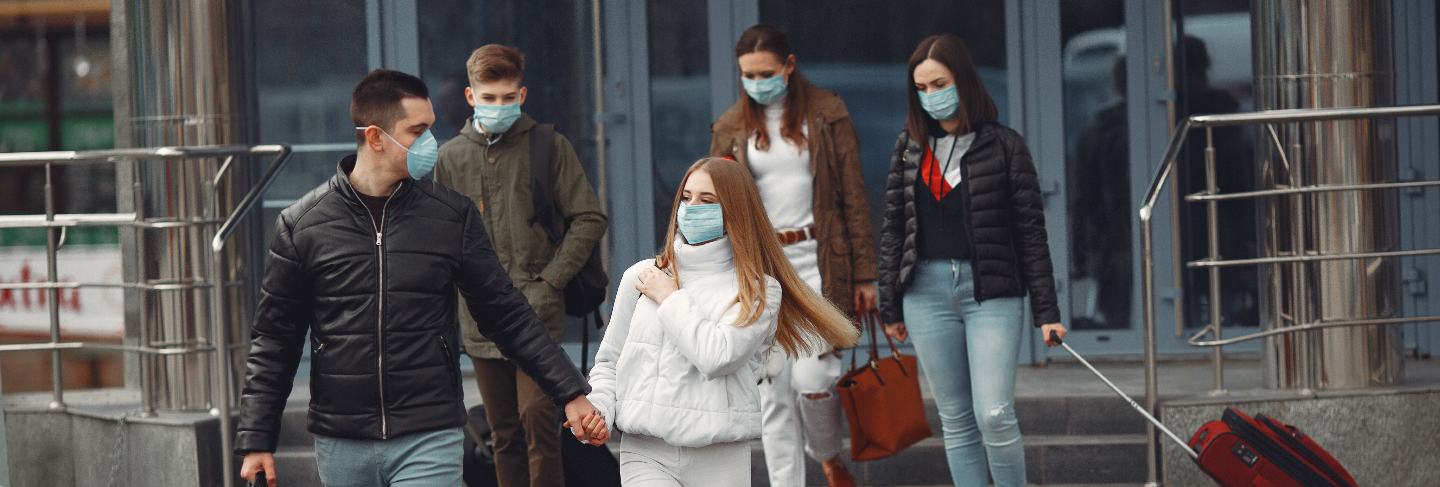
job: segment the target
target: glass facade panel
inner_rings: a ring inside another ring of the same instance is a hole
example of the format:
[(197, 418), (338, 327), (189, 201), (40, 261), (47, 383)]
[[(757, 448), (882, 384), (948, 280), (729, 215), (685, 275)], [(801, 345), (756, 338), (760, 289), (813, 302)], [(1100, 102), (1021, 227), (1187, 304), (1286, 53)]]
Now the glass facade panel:
[[(885, 179), (889, 166), (889, 156), (906, 114), (906, 67), (909, 56), (920, 41), (933, 33), (953, 33), (965, 40), (975, 58), (982, 81), (1000, 110), (1002, 124), (1007, 118), (1008, 98), (1004, 0), (995, 0), (961, 3), (929, 0), (908, 0), (885, 3), (884, 9), (864, 0), (808, 1), (761, 0), (760, 22), (778, 27), (787, 33), (802, 71), (817, 86), (837, 92), (843, 98), (851, 114), (860, 143), (862, 169), (872, 211), (872, 225), (880, 226)], [(734, 76), (739, 76), (738, 68), (732, 68)]]
[(1129, 329), (1134, 279), (1131, 242), (1134, 217), (1130, 178), (1130, 134), (1125, 96), (1125, 48), (1126, 38), (1124, 3), (1120, 0), (1069, 0), (1061, 4), (1061, 50), (1065, 125), (1066, 187), (1068, 214), (1066, 242), (1068, 246), (1071, 326), (1075, 330)]
[[(1243, 0), (1186, 0), (1177, 4), (1177, 44), (1175, 50), (1177, 117), (1249, 111), (1254, 109), (1250, 3)], [(1224, 194), (1257, 189), (1254, 144), (1258, 132), (1249, 126), (1214, 129), (1217, 189)], [(1220, 274), (1224, 326), (1258, 327), (1259, 291), (1259, 269), (1250, 265), (1222, 269)], [(1256, 206), (1253, 200), (1238, 200), (1219, 203), (1219, 253), (1222, 258), (1232, 259), (1258, 256)], [(1182, 196), (1206, 190), (1204, 150), (1206, 140), (1204, 131), (1193, 131), (1181, 155), (1176, 189)], [(1205, 205), (1181, 203), (1181, 255), (1186, 262), (1209, 257)], [(1205, 326), (1210, 320), (1209, 272), (1205, 270), (1186, 270), (1184, 276), (1186, 324), (1191, 327)]]
[(647, 5), (647, 25), (650, 81), (651, 139), (654, 185), (654, 217), (657, 248), (663, 238), (670, 219), (669, 213), (678, 184), (691, 164), (708, 152), (712, 118), (710, 102), (711, 87), (708, 52), (709, 46), (705, 0), (650, 0)]

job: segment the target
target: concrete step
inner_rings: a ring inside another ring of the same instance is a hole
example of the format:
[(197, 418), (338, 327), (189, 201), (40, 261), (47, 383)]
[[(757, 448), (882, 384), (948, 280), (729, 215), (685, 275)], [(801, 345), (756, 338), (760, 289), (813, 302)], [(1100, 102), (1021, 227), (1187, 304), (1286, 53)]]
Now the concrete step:
[[(1125, 435), (1053, 436), (1029, 435), (1024, 438), (1026, 454), (1028, 480), (1034, 485), (1099, 485), (1136, 484), (1144, 481), (1144, 436)], [(876, 461), (852, 463), (849, 467), (860, 485), (875, 486), (913, 485), (948, 485), (950, 480), (943, 443), (939, 437), (923, 440), (898, 456)], [(284, 449), (276, 455), (276, 467), (283, 484), (292, 487), (320, 487), (313, 448)], [(758, 486), (768, 485), (763, 449), (758, 440), (752, 443), (752, 484)], [(807, 461), (807, 485), (824, 486), (825, 482), (819, 464)]]
[[(1016, 414), (1024, 435), (1110, 435), (1143, 434), (1145, 424), (1143, 418), (1131, 410), (1124, 400), (1112, 395), (1087, 395), (1060, 397), (1020, 397), (1016, 399)], [(282, 448), (297, 447), (310, 448), (313, 444), (312, 436), (306, 431), (306, 408), (302, 406), (291, 406), (283, 415), (280, 442)], [(925, 408), (927, 419), (937, 436), (941, 431), (938, 411), (933, 401), (927, 399)]]
[[(1143, 435), (1112, 435), (1056, 436), (1028, 435), (1024, 437), (1028, 481), (1034, 484), (1143, 484), (1145, 472)], [(897, 456), (876, 461), (852, 463), (849, 467), (860, 485), (947, 485), (951, 482), (943, 442), (938, 436), (924, 440)], [(752, 485), (768, 485), (763, 451), (756, 441), (752, 458)], [(807, 461), (807, 485), (826, 486), (819, 463)]]

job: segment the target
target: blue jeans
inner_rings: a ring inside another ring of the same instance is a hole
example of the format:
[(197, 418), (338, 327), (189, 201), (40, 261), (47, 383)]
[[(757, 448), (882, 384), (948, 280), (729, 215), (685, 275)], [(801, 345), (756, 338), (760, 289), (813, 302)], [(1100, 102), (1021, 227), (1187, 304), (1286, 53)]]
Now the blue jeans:
[(326, 487), (374, 487), (393, 486), (418, 487), (462, 485), (463, 432), (458, 428), (411, 434), (386, 440), (360, 440), (315, 436), (315, 445), (319, 476)]
[(974, 282), (970, 262), (958, 260), (926, 260), (916, 266), (914, 279), (903, 297), (904, 318), (921, 367), (938, 407), (950, 471), (955, 486), (983, 486), (987, 484), (987, 468), (997, 487), (1026, 485), (1024, 449), (1014, 409), (1015, 374), (1023, 325), (1023, 298), (1013, 297), (988, 299), (982, 303), (974, 300)]

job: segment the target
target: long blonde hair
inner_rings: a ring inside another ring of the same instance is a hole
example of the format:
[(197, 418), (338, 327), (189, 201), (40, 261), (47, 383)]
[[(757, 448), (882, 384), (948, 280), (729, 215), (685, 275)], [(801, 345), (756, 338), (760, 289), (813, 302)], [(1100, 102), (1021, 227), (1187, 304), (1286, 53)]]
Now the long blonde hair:
[(777, 279), (783, 289), (780, 307), (776, 340), (789, 355), (798, 356), (804, 353), (821, 353), (829, 351), (829, 347), (850, 347), (856, 343), (859, 333), (847, 317), (832, 304), (812, 290), (798, 275), (783, 252), (763, 205), (752, 175), (748, 169), (736, 161), (720, 158), (704, 158), (693, 164), (682, 179), (674, 199), (664, 247), (657, 259), (657, 265), (670, 271), (678, 279), (680, 270), (676, 264), (674, 244), (677, 233), (676, 211), (689, 178), (696, 172), (704, 171), (712, 178), (716, 194), (724, 213), (724, 228), (732, 246), (739, 290), (737, 301), (741, 306), (741, 315), (735, 326), (749, 326), (758, 321), (766, 305), (765, 275)]

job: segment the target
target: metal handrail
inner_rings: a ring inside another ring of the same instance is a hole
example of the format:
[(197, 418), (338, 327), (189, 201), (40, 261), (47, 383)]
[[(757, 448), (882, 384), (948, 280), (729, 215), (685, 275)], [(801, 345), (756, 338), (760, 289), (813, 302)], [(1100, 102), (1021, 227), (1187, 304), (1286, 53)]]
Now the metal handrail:
[[(1169, 141), (1160, 167), (1147, 189), (1138, 213), (1142, 251), (1142, 299), (1146, 408), (1153, 414), (1157, 412), (1158, 396), (1155, 317), (1154, 253), (1152, 220), (1156, 203), (1175, 170), (1180, 152), (1192, 129), (1205, 128), (1209, 137), (1212, 128), (1219, 127), (1266, 124), (1273, 143), (1280, 144), (1271, 124), (1278, 123), (1409, 117), (1440, 115), (1440, 105), (1412, 105), (1391, 107), (1269, 110), (1256, 112), (1192, 116), (1178, 124)], [(1310, 323), (1271, 330), (1250, 336), (1236, 337), (1235, 341), (1221, 338), (1218, 318), (1218, 303), (1212, 302), (1212, 323), (1189, 341), (1193, 343), (1205, 334), (1213, 334), (1215, 339), (1204, 343), (1213, 348), (1212, 359), (1215, 363), (1217, 389), (1224, 387), (1220, 347), (1236, 342), (1295, 332), (1346, 326), (1367, 326), (1386, 324), (1391, 320), (1354, 320)], [(1321, 192), (1425, 187), (1432, 184), (1404, 182), (1375, 185), (1351, 185), (1347, 187), (1317, 187), (1301, 188), (1297, 183), (1291, 188), (1251, 193), (1243, 197), (1263, 197)], [(1344, 258), (1356, 258), (1354, 254), (1338, 255), (1310, 255), (1248, 260), (1244, 265), (1267, 264), (1269, 260), (1284, 259), (1280, 262), (1300, 262)], [(1211, 206), (1224, 199), (1239, 199), (1243, 196), (1204, 194), (1187, 197), (1187, 201), (1204, 201)], [(1192, 264), (1191, 267), (1208, 267), (1212, 273), (1212, 295), (1218, 282), (1213, 273), (1228, 263), (1216, 259)], [(1408, 255), (1427, 255), (1416, 251), (1368, 253), (1370, 257), (1390, 257)], [(1155, 451), (1157, 439), (1152, 428), (1147, 435), (1147, 451)], [(1154, 455), (1147, 455), (1149, 472), (1158, 472), (1158, 461)], [(1207, 145), (1207, 163), (1213, 164), (1214, 150)], [(1434, 321), (1432, 319), (1412, 318), (1408, 322)], [(1216, 244), (1215, 234), (1211, 231), (1212, 252)], [(1281, 148), (1282, 164), (1290, 165)], [(1212, 207), (1210, 225), (1214, 224)]]
[(177, 219), (173, 218), (152, 218), (140, 219), (133, 213), (81, 214), (56, 214), (54, 220), (46, 220), (44, 215), (0, 215), (0, 228), (46, 228), (89, 227), (123, 227), (153, 229), (172, 229), (219, 224), (223, 220), (200, 218)]
[(1211, 194), (1207, 192), (1200, 192), (1185, 196), (1186, 202), (1222, 201), (1250, 199), (1261, 197), (1286, 196), (1337, 192), (1378, 190), (1389, 189), (1406, 189), (1440, 187), (1440, 180), (1426, 180), (1382, 183), (1331, 185), (1318, 185), (1295, 188), (1287, 188), (1218, 194)]
[(1440, 322), (1440, 316), (1423, 316), (1419, 317), (1383, 318), (1355, 320), (1325, 320), (1282, 328), (1277, 328), (1270, 330), (1224, 339), (1205, 341), (1201, 341), (1200, 337), (1210, 334), (1214, 328), (1213, 324), (1207, 325), (1187, 340), (1188, 344), (1195, 347), (1221, 347), (1267, 337), (1302, 331), (1310, 331), (1331, 328), (1336, 328), (1415, 323), (1435, 323)]
[(1326, 261), (1402, 257), (1411, 257), (1433, 255), (1440, 255), (1440, 249), (1417, 249), (1412, 250), (1372, 252), (1326, 253), (1313, 253), (1305, 255), (1233, 259), (1203, 259), (1187, 262), (1186, 266), (1193, 269), (1247, 266), (1287, 263), (1321, 262)]
[[(61, 350), (92, 350), (136, 353), (142, 356), (139, 377), (142, 401), (142, 414), (153, 414), (153, 399), (146, 381), (146, 357), (179, 355), (212, 352), (214, 376), (208, 377), (211, 411), (220, 422), (222, 467), (228, 484), (229, 472), (233, 472), (231, 400), (232, 351), (239, 347), (231, 346), (224, 321), (225, 312), (224, 249), (228, 240), (290, 160), (291, 149), (284, 145), (248, 145), (165, 147), (92, 151), (61, 151), (0, 154), (0, 168), (44, 165), (46, 173), (46, 214), (0, 217), (0, 228), (47, 228), (47, 281), (24, 287), (49, 290), (50, 343), (0, 345), (0, 353), (47, 350), (52, 353), (52, 409), (64, 409)], [(213, 213), (210, 218), (174, 219), (146, 219), (141, 212), (87, 215), (58, 215), (55, 210), (51, 177), (53, 166), (60, 165), (102, 164), (124, 161), (175, 160), (224, 157), (213, 178), (205, 181)], [(80, 287), (122, 287), (153, 291), (208, 288), (211, 294), (211, 341), (201, 339), (198, 345), (151, 347), (142, 328), (140, 346), (60, 341), (58, 289)], [(82, 225), (132, 227), (138, 232), (159, 228), (212, 227), (210, 283), (151, 280), (137, 283), (82, 283), (57, 281), (57, 253), (67, 227)], [(219, 208), (218, 184), (229, 174), (236, 157), (247, 155), (275, 155), (266, 170), (225, 219), (217, 219)], [(62, 232), (59, 240), (53, 230), (58, 227)]]

